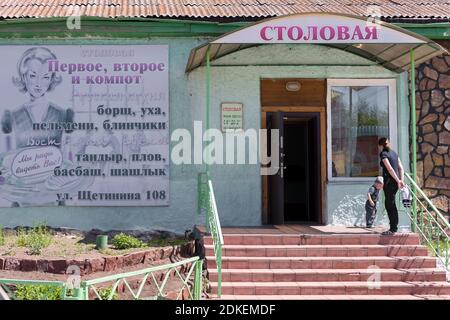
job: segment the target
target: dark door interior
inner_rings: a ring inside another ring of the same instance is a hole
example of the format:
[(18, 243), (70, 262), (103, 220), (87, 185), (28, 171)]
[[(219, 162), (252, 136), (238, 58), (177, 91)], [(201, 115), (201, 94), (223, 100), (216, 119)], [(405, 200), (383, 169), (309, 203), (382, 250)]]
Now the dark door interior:
[(319, 222), (320, 182), (320, 144), (319, 135), (320, 129), (319, 114), (313, 113), (286, 113), (278, 112), (268, 114), (268, 129), (280, 129), (280, 150), (272, 150), (280, 153), (280, 168), (277, 174), (269, 177), (269, 215), (272, 224), (310, 222)]
[[(278, 152), (279, 156), (278, 155), (279, 162), (278, 166), (279, 168), (276, 174), (269, 176), (269, 193), (272, 200), (269, 200), (270, 214), (270, 223), (275, 224), (283, 224), (285, 220), (284, 215), (285, 209), (284, 205), (285, 205), (284, 199), (285, 195), (284, 176), (284, 152), (283, 147), (284, 125), (284, 113), (282, 112), (271, 113), (268, 118), (270, 130), (279, 130), (279, 150), (271, 150), (271, 144), (270, 139), (271, 135), (268, 129), (268, 150), (271, 157), (273, 153)], [(273, 163), (270, 165), (274, 166), (277, 165)]]

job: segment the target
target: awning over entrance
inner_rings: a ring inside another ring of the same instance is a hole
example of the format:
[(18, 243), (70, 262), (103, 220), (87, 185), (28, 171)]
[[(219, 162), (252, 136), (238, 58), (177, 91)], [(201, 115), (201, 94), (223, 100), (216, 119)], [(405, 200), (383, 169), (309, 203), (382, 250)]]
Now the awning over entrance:
[(302, 13), (287, 16), (279, 17), (262, 21), (229, 33), (196, 48), (191, 51), (186, 69), (186, 73), (206, 63), (207, 57), (212, 61), (229, 54), (249, 47), (267, 44), (320, 44), (338, 48), (358, 55), (373, 61), (393, 71), (400, 72), (410, 69), (410, 51), (414, 50), (414, 63), (421, 63), (431, 58), (448, 52), (438, 44), (427, 38), (391, 24), (377, 20), (373, 20), (361, 17), (339, 14), (315, 13)]

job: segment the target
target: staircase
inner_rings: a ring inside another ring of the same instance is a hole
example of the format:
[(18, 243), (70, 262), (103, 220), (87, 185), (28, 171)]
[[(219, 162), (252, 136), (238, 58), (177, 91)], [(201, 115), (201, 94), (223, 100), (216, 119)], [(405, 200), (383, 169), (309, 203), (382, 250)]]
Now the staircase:
[[(370, 234), (225, 234), (222, 256), (222, 299), (438, 299), (450, 299), (450, 283), (446, 282), (445, 270), (438, 268), (436, 258), (429, 256), (427, 247), (421, 245), (418, 234), (406, 233), (388, 236), (374, 233)], [(217, 292), (217, 272), (211, 237), (204, 236), (204, 244), (210, 283), (213, 294)]]

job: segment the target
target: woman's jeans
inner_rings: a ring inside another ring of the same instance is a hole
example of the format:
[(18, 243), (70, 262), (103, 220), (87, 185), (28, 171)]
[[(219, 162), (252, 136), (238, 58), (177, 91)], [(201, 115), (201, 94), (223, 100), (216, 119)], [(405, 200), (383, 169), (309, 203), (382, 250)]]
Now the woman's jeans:
[(385, 197), (385, 208), (386, 208), (390, 224), (390, 231), (397, 232), (399, 219), (398, 212), (395, 200), (398, 189), (398, 184), (394, 180), (388, 179), (385, 183), (383, 188)]

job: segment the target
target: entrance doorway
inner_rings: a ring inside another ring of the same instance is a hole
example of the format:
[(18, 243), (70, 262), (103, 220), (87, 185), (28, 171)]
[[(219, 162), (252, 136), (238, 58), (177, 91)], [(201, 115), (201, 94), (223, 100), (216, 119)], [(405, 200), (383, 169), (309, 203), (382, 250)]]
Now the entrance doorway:
[(321, 179), (320, 168), (321, 159), (320, 144), (320, 112), (279, 112), (270, 112), (266, 114), (268, 133), (268, 142), (272, 130), (279, 130), (280, 141), (278, 150), (268, 150), (271, 155), (275, 152), (279, 152), (279, 169), (276, 174), (268, 177), (269, 224), (296, 223), (316, 223), (320, 222), (321, 199), (320, 194), (321, 188), (320, 183)]
[[(325, 196), (327, 167), (326, 158), (327, 153), (326, 140), (327, 135), (326, 120), (326, 79), (286, 78), (262, 78), (260, 82), (261, 96), (261, 128), (268, 129), (268, 138), (272, 129), (280, 130), (280, 145), (279, 150), (270, 150), (270, 138), (265, 146), (268, 152), (277, 152), (282, 160), (283, 164), (275, 175), (262, 176), (262, 223), (267, 224), (303, 223), (312, 224), (321, 224), (325, 223), (326, 200)], [(269, 164), (272, 168), (278, 165)]]

